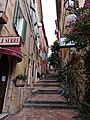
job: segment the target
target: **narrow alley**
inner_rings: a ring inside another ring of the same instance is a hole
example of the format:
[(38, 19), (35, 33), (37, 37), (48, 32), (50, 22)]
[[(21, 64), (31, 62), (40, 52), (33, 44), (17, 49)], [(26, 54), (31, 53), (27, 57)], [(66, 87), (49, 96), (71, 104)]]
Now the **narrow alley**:
[(60, 88), (60, 83), (61, 82), (57, 81), (57, 74), (55, 72), (51, 71), (49, 75), (45, 76), (47, 77), (41, 80), (37, 83), (34, 86), (32, 90), (31, 88), (30, 96), (26, 101), (23, 107), (19, 113), (18, 111), (18, 113), (11, 116), (9, 116), (7, 120), (75, 120), (72, 118), (76, 113), (76, 111), (73, 106), (68, 106), (68, 104), (65, 100), (64, 97), (61, 96), (58, 91)]
[(90, 120), (90, 0), (0, 0), (0, 120)]

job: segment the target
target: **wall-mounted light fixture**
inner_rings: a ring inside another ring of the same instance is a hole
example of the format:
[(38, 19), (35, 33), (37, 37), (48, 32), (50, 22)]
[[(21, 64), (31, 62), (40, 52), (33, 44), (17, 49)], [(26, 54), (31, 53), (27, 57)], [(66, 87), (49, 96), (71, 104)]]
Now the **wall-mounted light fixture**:
[(65, 9), (69, 11), (73, 8), (74, 8), (74, 1), (72, 0), (66, 0), (66, 2), (64, 4)]
[(30, 4), (30, 8), (35, 12), (36, 12), (35, 8), (31, 5)]
[(37, 23), (38, 27), (42, 27), (42, 23), (39, 22)]
[(37, 34), (37, 38), (41, 37), (40, 36), (38, 32)]
[(38, 22), (35, 22), (34, 25), (35, 27), (37, 24), (38, 28), (41, 27), (42, 27), (42, 23)]

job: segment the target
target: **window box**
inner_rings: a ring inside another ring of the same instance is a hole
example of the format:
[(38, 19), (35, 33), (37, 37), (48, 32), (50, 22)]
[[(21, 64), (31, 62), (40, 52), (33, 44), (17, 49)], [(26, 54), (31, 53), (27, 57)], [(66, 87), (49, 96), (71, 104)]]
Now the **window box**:
[(16, 82), (15, 87), (24, 87), (25, 85), (25, 80), (21, 80), (17, 79)]
[(24, 87), (27, 79), (27, 75), (19, 74), (18, 77), (17, 75), (13, 81), (15, 83), (15, 87)]

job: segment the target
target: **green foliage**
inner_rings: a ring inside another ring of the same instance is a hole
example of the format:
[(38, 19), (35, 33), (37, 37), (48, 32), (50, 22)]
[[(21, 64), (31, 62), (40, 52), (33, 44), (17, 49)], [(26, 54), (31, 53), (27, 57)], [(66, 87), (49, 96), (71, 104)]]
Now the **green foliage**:
[(90, 50), (88, 50), (85, 55), (84, 58), (86, 71), (89, 72), (90, 72)]
[(27, 80), (27, 75), (23, 75), (21, 72), (16, 78), (20, 80)]
[(51, 52), (54, 53), (58, 53), (60, 49), (60, 46), (58, 41), (56, 41), (58, 40), (54, 41), (53, 45), (51, 45)]
[[(75, 120), (89, 120), (90, 118), (90, 76), (89, 78), (90, 74), (89, 72), (89, 75), (87, 80), (85, 79), (83, 79), (82, 75), (81, 77), (81, 72), (84, 68), (82, 65), (82, 70), (81, 68), (82, 61), (80, 64), (80, 59), (83, 59), (81, 58), (75, 53), (74, 53), (72, 58), (71, 61), (70, 61), (65, 65), (63, 66), (62, 75), (61, 73), (62, 77), (61, 75), (62, 84), (64, 85), (63, 89), (64, 93), (63, 95), (68, 102), (69, 99), (69, 103), (72, 104), (76, 104), (78, 106), (79, 110), (79, 112), (77, 116), (75, 116)], [(87, 67), (87, 70), (85, 71), (89, 70), (88, 73), (89, 71), (90, 73), (90, 70), (88, 65), (90, 62), (90, 50), (89, 50), (84, 57), (85, 57), (84, 59), (86, 62), (85, 63)], [(81, 90), (82, 87), (81, 86), (84, 81), (85, 83), (83, 87), (85, 87), (85, 91), (84, 92), (82, 88)], [(80, 73), (79, 75), (78, 70), (81, 70), (80, 72)]]
[(76, 21), (74, 24), (73, 21), (69, 21), (71, 22), (69, 26), (66, 27), (71, 29), (70, 30), (69, 34), (67, 34), (67, 42), (69, 42), (73, 40), (75, 42), (76, 46), (76, 47), (78, 50), (83, 48), (87, 46), (90, 42), (90, 31), (89, 33), (90, 29), (90, 0), (89, 0), (85, 3), (84, 7), (80, 8), (79, 9), (75, 11), (75, 13), (77, 17)]
[[(74, 41), (76, 45), (77, 50), (82, 50), (85, 54), (83, 58), (84, 58), (85, 67), (86, 71), (86, 81), (84, 81), (85, 83), (85, 91), (82, 91), (83, 95), (83, 100), (80, 100), (80, 93), (78, 93), (78, 97), (74, 99), (79, 103), (80, 107), (80, 112), (78, 116), (77, 117), (76, 116), (77, 120), (90, 120), (90, 49), (89, 46), (90, 48), (90, 0), (86, 0), (84, 6), (85, 7), (79, 8), (75, 11), (75, 13), (77, 17), (76, 21), (74, 24), (73, 21), (69, 21), (71, 22), (69, 26), (66, 26), (67, 30), (68, 28), (70, 32), (66, 35), (67, 39), (67, 43), (71, 41)], [(77, 86), (77, 92), (79, 89), (79, 85), (78, 87), (79, 79), (77, 76), (74, 77), (78, 78), (77, 81), (76, 88)], [(89, 49), (88, 51), (87, 49), (88, 47)], [(82, 81), (80, 82), (83, 82), (83, 78)], [(81, 56), (83, 56), (82, 54)], [(75, 72), (76, 74), (76, 71)]]
[(51, 52), (52, 52), (50, 57), (49, 58), (50, 65), (51, 65), (55, 68), (53, 69), (58, 69), (59, 66), (61, 62), (61, 58), (59, 54), (60, 50), (60, 46), (58, 42), (59, 41), (54, 41), (53, 45), (51, 47)]

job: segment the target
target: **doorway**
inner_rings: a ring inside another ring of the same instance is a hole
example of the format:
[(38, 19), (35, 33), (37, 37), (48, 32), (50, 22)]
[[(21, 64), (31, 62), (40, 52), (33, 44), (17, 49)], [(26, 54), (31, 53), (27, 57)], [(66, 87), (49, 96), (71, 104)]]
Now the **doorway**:
[(4, 100), (6, 89), (8, 77), (9, 71), (9, 61), (8, 56), (3, 54), (2, 56), (1, 54), (0, 61), (0, 113), (2, 113), (3, 108)]

